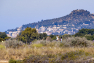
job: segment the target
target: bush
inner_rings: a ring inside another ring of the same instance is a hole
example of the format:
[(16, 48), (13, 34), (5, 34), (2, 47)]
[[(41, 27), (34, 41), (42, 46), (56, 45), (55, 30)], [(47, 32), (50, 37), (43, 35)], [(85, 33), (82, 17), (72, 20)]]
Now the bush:
[[(54, 55), (50, 54), (46, 55), (32, 55), (22, 61), (25, 63), (70, 63), (71, 62), (72, 63), (71, 61), (72, 59), (73, 63), (74, 63), (78, 62), (79, 63), (80, 60), (78, 59), (83, 59), (81, 60), (82, 62), (85, 58), (87, 60), (89, 56), (89, 53), (87, 53), (82, 50), (77, 50), (79, 51), (71, 51), (64, 54), (60, 54)], [(66, 61), (67, 62), (65, 62), (65, 61)], [(76, 61), (77, 62), (75, 62), (75, 61)]]
[[(81, 61), (81, 63), (83, 62), (82, 61), (86, 59), (86, 61), (89, 57), (90, 59), (90, 54), (86, 52), (85, 52), (82, 50), (78, 50), (76, 51), (71, 51), (66, 53), (61, 56), (61, 59), (64, 61), (65, 60), (70, 63), (71, 59), (73, 62), (74, 63), (75, 62), (79, 63), (79, 61)], [(79, 60), (79, 59), (80, 59), (80, 60)]]
[(56, 36), (55, 35), (52, 39), (52, 40), (56, 40)]
[(15, 60), (11, 59), (10, 58), (9, 63), (23, 63), (23, 61), (19, 60)]
[(51, 37), (48, 36), (46, 39), (46, 41), (51, 41)]
[(0, 38), (0, 42), (4, 41), (4, 39), (2, 38)]
[(9, 59), (9, 63), (16, 63), (16, 60), (11, 59), (10, 61)]
[(68, 38), (63, 40), (63, 44), (66, 46), (76, 46), (85, 47), (92, 46), (92, 42), (83, 37), (84, 38), (76, 37), (68, 37)]
[(64, 60), (64, 59), (68, 59), (73, 60), (78, 58), (80, 54), (80, 57), (83, 53), (84, 55), (84, 51), (80, 50), (81, 51), (75, 51), (67, 52), (66, 54), (62, 55), (61, 59)]
[(52, 40), (56, 40), (56, 35), (50, 35), (48, 36), (52, 38)]
[(4, 45), (0, 45), (0, 49), (4, 49), (6, 47)]
[(64, 39), (68, 39), (66, 38), (70, 37), (72, 36), (68, 34), (64, 34), (62, 37)]
[(30, 45), (34, 47), (41, 46), (41, 47), (44, 46), (48, 46), (53, 47), (53, 46), (57, 47), (61, 47), (65, 45), (64, 44), (58, 41), (59, 42), (54, 41), (50, 42), (45, 40), (38, 40), (34, 42)]
[(14, 40), (9, 39), (11, 40), (6, 40), (4, 43), (7, 49), (8, 48), (19, 48), (19, 47), (24, 45), (24, 43), (20, 41), (19, 41), (12, 39)]
[(33, 47), (42, 47), (44, 45), (40, 44), (32, 44)]
[(19, 36), (16, 37), (18, 40), (23, 41), (23, 42), (28, 44), (33, 41), (33, 40), (38, 39), (38, 34), (36, 29), (34, 28), (28, 27), (23, 31), (21, 32)]
[(51, 47), (55, 46), (56, 42), (48, 42), (47, 41), (46, 46), (51, 46)]
[(33, 56), (28, 57), (30, 58), (24, 59), (24, 63), (48, 63), (48, 58), (49, 57), (45, 56), (36, 55), (38, 56), (31, 55)]
[(56, 55), (36, 55), (38, 56), (31, 55), (33, 56), (28, 57), (30, 58), (24, 59), (24, 63), (63, 63), (59, 60), (61, 59), (58, 59)]
[(48, 42), (47, 41), (46, 46), (55, 47), (53, 46), (58, 47), (63, 47), (65, 45), (63, 43), (59, 42)]

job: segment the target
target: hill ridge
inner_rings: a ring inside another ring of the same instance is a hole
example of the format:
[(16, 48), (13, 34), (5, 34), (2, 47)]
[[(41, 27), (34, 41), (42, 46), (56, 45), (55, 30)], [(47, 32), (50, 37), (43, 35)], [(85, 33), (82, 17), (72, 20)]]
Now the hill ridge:
[(69, 14), (65, 16), (57, 18), (52, 19), (42, 20), (36, 23), (28, 23), (30, 24), (22, 25), (22, 26), (12, 30), (11, 28), (11, 30), (7, 30), (6, 32), (8, 36), (12, 36), (10, 37), (15, 36), (16, 38), (17, 34), (19, 34), (20, 31), (23, 30), (28, 27), (35, 28), (36, 28), (39, 33), (47, 33), (48, 35), (53, 34), (57, 35), (57, 34), (61, 35), (60, 34), (62, 35), (66, 33), (67, 34), (75, 34), (79, 29), (84, 28), (94, 28), (93, 25), (94, 27), (93, 23), (94, 25), (94, 14), (91, 14), (89, 11), (81, 9), (76, 9), (78, 10), (74, 10)]

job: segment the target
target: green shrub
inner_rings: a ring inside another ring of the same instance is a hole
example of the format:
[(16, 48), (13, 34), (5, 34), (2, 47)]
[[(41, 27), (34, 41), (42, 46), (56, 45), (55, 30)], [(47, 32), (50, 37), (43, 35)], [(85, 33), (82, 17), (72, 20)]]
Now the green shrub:
[(43, 41), (45, 42), (40, 42), (40, 44), (44, 45), (42, 46), (46, 46), (55, 47), (53, 46), (58, 47), (63, 47), (65, 45), (63, 43), (54, 41), (55, 42), (51, 42), (47, 41), (49, 42), (45, 41), (47, 42)]
[(51, 47), (55, 46), (56, 42), (48, 42), (47, 41), (46, 46), (51, 46)]
[(20, 41), (19, 41), (12, 39), (14, 40), (9, 39), (11, 40), (6, 40), (4, 43), (7, 49), (8, 48), (19, 48), (19, 47), (24, 45), (24, 43)]
[(0, 49), (4, 49), (6, 47), (4, 45), (0, 45)]
[(68, 39), (66, 38), (70, 37), (72, 36), (68, 34), (64, 34), (63, 36), (62, 34), (62, 39)]
[[(64, 59), (68, 60), (72, 60), (79, 59), (83, 57), (90, 56), (89, 55), (89, 53), (87, 53), (82, 50), (77, 50), (79, 51), (74, 51), (68, 52), (63, 55), (62, 55), (61, 59), (64, 60)], [(83, 56), (83, 55), (84, 55), (85, 56)]]
[(63, 39), (63, 44), (66, 46), (75, 46), (78, 47), (76, 46), (85, 47), (92, 46), (92, 42), (83, 37), (84, 38), (76, 37), (70, 37), (68, 38), (64, 40)]
[(16, 63), (16, 60), (11, 59), (10, 58), (9, 63)]
[(51, 42), (44, 40), (38, 40), (34, 42), (30, 45), (36, 47), (40, 45), (43, 46), (48, 46), (53, 47), (53, 46), (57, 47), (61, 47), (65, 45), (64, 44), (58, 41), (58, 42), (55, 41)]
[(94, 40), (92, 45), (94, 46)]
[(52, 42), (53, 46), (58, 47), (63, 47), (65, 45), (63, 43), (59, 42)]
[(60, 44), (60, 42), (46, 42), (46, 46), (50, 46), (51, 47), (56, 46), (57, 48)]
[(40, 44), (32, 44), (33, 47), (42, 47), (44, 45)]
[(56, 40), (56, 35), (48, 35), (53, 39), (51, 40)]
[(4, 39), (0, 37), (0, 42), (4, 41)]
[(59, 46), (62, 47), (65, 45), (62, 43), (61, 42)]
[(10, 58), (9, 63), (23, 63), (23, 61), (19, 60), (15, 60), (11, 59)]
[[(76, 50), (78, 51), (74, 51), (68, 52), (64, 54), (58, 54), (54, 55), (50, 54), (46, 55), (32, 55), (22, 61), (25, 63), (70, 63), (72, 60), (73, 62), (74, 63), (75, 63), (75, 61), (79, 63), (79, 59), (82, 59), (81, 61), (83, 61), (83, 58), (84, 58), (88, 59), (89, 55), (89, 53), (87, 53), (82, 50)], [(66, 61), (67, 62), (65, 62), (65, 61)]]

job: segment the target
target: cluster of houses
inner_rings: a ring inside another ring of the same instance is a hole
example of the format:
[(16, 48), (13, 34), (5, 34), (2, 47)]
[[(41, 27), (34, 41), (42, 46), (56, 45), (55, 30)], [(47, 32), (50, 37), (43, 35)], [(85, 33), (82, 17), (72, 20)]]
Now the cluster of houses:
[[(75, 28), (75, 25), (74, 24), (68, 25), (69, 24), (65, 25), (55, 25), (47, 27), (42, 26), (39, 28), (37, 28), (35, 27), (39, 34), (40, 33), (47, 33), (47, 35), (51, 35), (51, 34), (55, 35), (59, 34), (57, 35), (70, 34), (75, 34), (78, 30), (79, 32), (79, 28), (80, 30), (82, 25), (87, 26), (90, 24), (86, 24), (84, 23), (80, 26)], [(22, 26), (16, 29), (18, 30), (15, 31), (8, 31), (7, 37), (8, 36), (14, 38), (21, 32), (22, 28)]]

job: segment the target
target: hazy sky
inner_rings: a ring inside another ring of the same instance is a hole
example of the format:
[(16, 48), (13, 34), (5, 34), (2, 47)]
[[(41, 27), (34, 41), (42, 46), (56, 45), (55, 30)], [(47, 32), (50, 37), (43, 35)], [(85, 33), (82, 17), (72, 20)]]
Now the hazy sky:
[(14, 28), (19, 27), (23, 25), (23, 24), (27, 24), (40, 21), (43, 19), (44, 20), (49, 19), (56, 18), (64, 16), (68, 14), (72, 11), (78, 9), (82, 9), (90, 11), (90, 13), (94, 13), (94, 0), (0, 0), (0, 31), (3, 32), (9, 29), (16, 29)]

